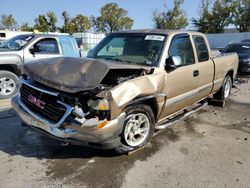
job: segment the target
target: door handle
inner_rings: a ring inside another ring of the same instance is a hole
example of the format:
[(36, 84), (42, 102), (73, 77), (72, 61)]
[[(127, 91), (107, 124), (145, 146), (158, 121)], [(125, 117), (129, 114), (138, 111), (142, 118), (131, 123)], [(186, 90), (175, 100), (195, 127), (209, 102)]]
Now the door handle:
[(199, 76), (199, 71), (197, 70), (196, 69), (193, 73), (193, 77), (195, 77)]

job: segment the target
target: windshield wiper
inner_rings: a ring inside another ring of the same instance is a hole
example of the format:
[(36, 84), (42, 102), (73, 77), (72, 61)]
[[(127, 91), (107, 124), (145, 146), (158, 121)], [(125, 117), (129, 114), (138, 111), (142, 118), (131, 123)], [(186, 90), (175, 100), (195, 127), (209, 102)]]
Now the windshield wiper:
[(114, 61), (126, 63), (132, 64), (134, 63), (126, 60), (124, 60), (117, 58), (104, 58), (102, 59), (109, 60), (113, 60)]

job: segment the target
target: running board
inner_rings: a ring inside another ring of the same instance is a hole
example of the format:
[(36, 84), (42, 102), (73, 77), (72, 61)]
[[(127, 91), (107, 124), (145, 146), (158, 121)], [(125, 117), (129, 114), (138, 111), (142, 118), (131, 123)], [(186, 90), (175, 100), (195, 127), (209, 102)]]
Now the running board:
[(155, 128), (157, 130), (162, 130), (182, 120), (194, 113), (198, 111), (208, 105), (208, 103), (207, 102), (203, 102), (201, 103), (200, 104), (200, 105), (189, 111), (185, 112), (185, 109), (184, 112), (182, 114), (178, 115), (170, 120), (163, 124), (156, 125)]

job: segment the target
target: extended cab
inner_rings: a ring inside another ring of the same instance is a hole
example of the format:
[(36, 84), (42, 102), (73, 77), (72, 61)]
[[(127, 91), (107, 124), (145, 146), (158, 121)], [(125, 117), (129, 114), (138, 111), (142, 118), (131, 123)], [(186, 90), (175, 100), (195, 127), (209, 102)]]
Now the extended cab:
[(19, 95), (12, 99), (12, 104), (24, 124), (49, 135), (63, 142), (103, 148), (115, 148), (119, 151), (130, 151), (144, 146), (149, 140), (155, 130), (165, 128), (169, 122), (192, 105), (198, 105), (208, 97), (212, 97), (222, 101), (228, 99), (238, 67), (238, 57), (235, 53), (211, 58), (209, 45), (205, 35), (197, 32), (154, 30), (135, 30), (126, 32), (112, 33), (104, 39), (89, 53), (88, 58), (83, 59), (77, 58), (56, 58), (38, 61), (23, 66), (23, 76)]
[(19, 66), (30, 61), (45, 58), (60, 57), (64, 56), (71, 57), (81, 57), (78, 49), (77, 44), (74, 38), (68, 35), (50, 34), (24, 34), (22, 35), (18, 35), (10, 39), (3, 43), (0, 47), (0, 99), (4, 99), (9, 98), (16, 94), (17, 90), (18, 82), (18, 78), (21, 74)]

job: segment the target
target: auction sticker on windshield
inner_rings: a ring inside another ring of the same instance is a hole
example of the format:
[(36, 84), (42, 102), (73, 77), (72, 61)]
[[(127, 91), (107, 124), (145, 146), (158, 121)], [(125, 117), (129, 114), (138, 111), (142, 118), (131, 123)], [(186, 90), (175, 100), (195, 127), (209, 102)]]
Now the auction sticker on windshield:
[(145, 38), (145, 40), (153, 40), (160, 41), (164, 41), (165, 37), (166, 36), (154, 35), (147, 35)]

